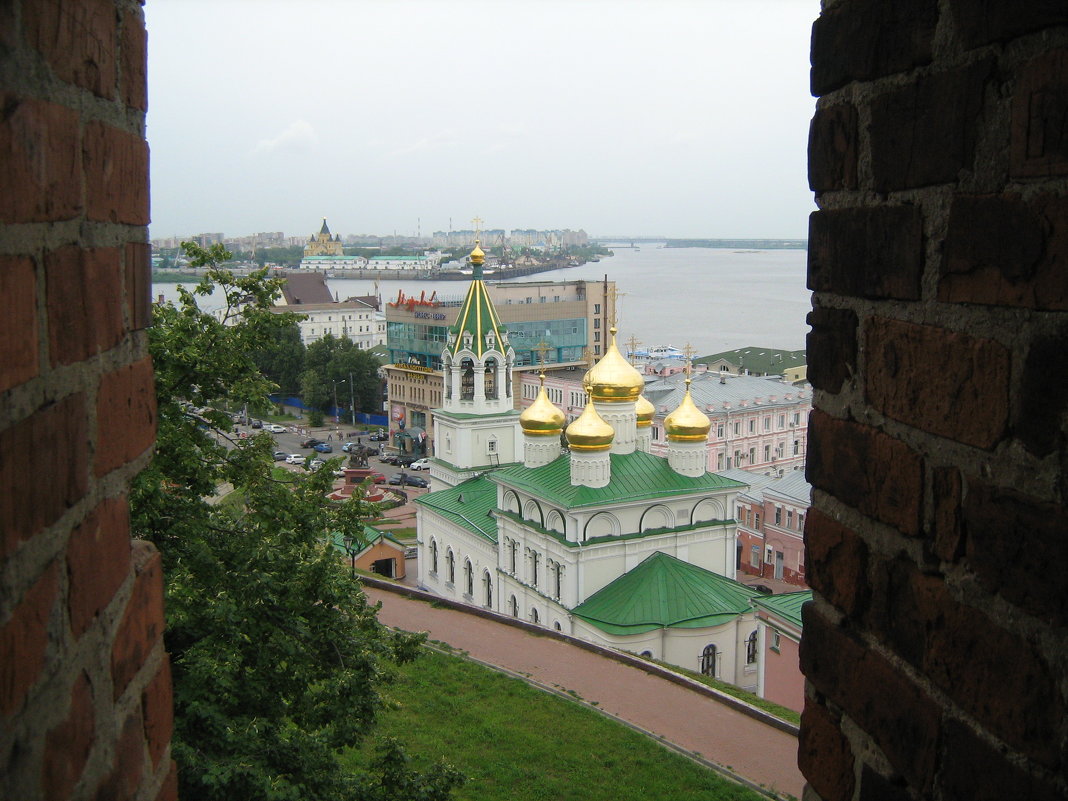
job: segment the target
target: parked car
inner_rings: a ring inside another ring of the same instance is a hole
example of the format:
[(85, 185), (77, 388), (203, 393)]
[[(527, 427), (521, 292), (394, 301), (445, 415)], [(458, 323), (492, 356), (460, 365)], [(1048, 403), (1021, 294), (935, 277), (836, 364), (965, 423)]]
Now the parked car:
[(380, 484), (386, 482), (386, 478), (384, 474), (378, 472), (372, 473), (369, 477), (373, 483)]
[(427, 458), (422, 458), (415, 461), (410, 464), (410, 469), (415, 470), (430, 470), (430, 460)]
[(387, 482), (391, 485), (403, 485), (405, 482), (406, 475), (402, 473), (396, 473), (391, 476)]
[(253, 419), (251, 422), (251, 428), (259, 429), (263, 427), (263, 422), (257, 419)]
[(314, 446), (322, 441), (316, 438), (307, 438), (300, 442), (300, 447), (305, 448), (309, 448)]
[(272, 424), (268, 426), (268, 430), (273, 433), (278, 433), (278, 434), (286, 432), (286, 428), (278, 424)]
[(406, 485), (422, 488), (429, 488), (430, 484), (429, 481), (421, 476), (405, 475), (404, 481)]
[(398, 456), (395, 454), (385, 454), (379, 457), (379, 461), (385, 464), (396, 465)]
[(305, 464), (307, 457), (303, 454), (297, 453), (293, 453), (288, 456), (285, 461), (289, 464), (300, 465)]
[(418, 460), (417, 457), (406, 455), (398, 455), (393, 463), (398, 466), (404, 467), (408, 467)]
[(308, 470), (317, 470), (322, 467), (327, 463), (321, 459), (315, 458), (306, 465)]
[(313, 446), (313, 450), (314, 450), (320, 453), (333, 453), (333, 447), (329, 443), (319, 442)]
[(283, 461), (288, 459), (288, 454), (283, 451), (274, 451), (273, 457), (275, 461)]
[(384, 431), (379, 430), (374, 432), (370, 435), (369, 440), (373, 442), (383, 442), (388, 441), (388, 433)]

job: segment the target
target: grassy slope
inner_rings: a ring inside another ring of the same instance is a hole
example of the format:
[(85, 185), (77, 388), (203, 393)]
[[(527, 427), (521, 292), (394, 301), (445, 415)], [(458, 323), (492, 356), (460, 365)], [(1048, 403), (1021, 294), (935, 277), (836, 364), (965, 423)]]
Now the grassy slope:
[[(453, 795), (457, 800), (523, 801), (539, 799), (595, 801), (648, 801), (652, 799), (719, 801), (762, 798), (756, 794), (722, 779), (719, 775), (670, 752), (640, 734), (579, 705), (534, 689), (521, 682), (455, 657), (428, 652), (418, 662), (401, 668), (397, 681), (388, 691), (398, 707), (383, 714), (377, 734), (397, 737), (422, 766), (443, 757), (468, 777), (467, 784)], [(347, 756), (361, 765), (374, 741)]]

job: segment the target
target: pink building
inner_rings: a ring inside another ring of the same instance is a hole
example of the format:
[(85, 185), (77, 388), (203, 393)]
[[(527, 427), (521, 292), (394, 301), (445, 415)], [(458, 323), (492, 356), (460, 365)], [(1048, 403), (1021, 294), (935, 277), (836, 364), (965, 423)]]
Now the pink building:
[(760, 653), (758, 677), (758, 696), (799, 712), (804, 708), (804, 678), (799, 667), (799, 644), (802, 631), (801, 607), (812, 598), (812, 591), (806, 591), (759, 597), (752, 600), (758, 624), (758, 645)]
[[(738, 569), (746, 573), (806, 587), (803, 534), (805, 517), (810, 504), (811, 488), (805, 479), (802, 471), (793, 471), (782, 477), (749, 478), (750, 489), (738, 497), (737, 505), (738, 533)], [(746, 481), (746, 471), (731, 471), (725, 473), (728, 477)]]

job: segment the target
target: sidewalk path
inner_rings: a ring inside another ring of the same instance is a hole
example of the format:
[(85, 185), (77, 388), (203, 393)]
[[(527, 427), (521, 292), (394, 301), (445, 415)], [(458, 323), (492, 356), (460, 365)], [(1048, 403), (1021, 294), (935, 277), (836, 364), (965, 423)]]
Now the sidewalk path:
[(430, 639), (442, 641), (482, 661), (530, 677), (546, 685), (574, 691), (588, 702), (597, 702), (599, 708), (658, 735), (676, 745), (726, 767), (753, 782), (801, 798), (804, 780), (797, 766), (797, 738), (755, 720), (716, 701), (638, 669), (610, 660), (567, 643), (451, 609), (441, 608), (365, 585), (364, 589), (370, 601), (383, 603), (378, 618), (386, 625), (408, 631), (428, 631)]

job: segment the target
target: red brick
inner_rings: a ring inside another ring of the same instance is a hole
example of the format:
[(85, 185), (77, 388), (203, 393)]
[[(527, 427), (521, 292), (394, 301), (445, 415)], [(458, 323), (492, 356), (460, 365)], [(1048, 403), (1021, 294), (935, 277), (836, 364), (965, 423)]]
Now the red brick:
[(806, 519), (804, 536), (806, 551), (805, 559), (808, 585), (826, 600), (848, 616), (854, 616), (866, 608), (870, 593), (867, 575), (868, 553), (867, 545), (853, 531), (827, 516), (819, 509), (811, 508)]
[[(1068, 121), (1065, 116), (1068, 105), (1068, 50), (1056, 50), (1043, 54), (1020, 69), (1012, 101), (1011, 154), (1010, 173), (1015, 177), (1043, 177), (1068, 174)], [(1064, 18), (1068, 22), (1068, 12), (1063, 12)]]
[(839, 730), (839, 721), (832, 719), (826, 708), (806, 698), (802, 716), (798, 753), (798, 765), (812, 787), (823, 800), (852, 798), (854, 786), (854, 757), (848, 741)]
[(162, 566), (159, 554), (151, 544), (143, 541), (133, 541), (132, 558), (135, 569), (135, 584), (112, 648), (111, 661), (114, 699), (117, 699), (140, 670), (152, 649), (161, 639), (164, 627)]
[(70, 713), (64, 721), (48, 732), (45, 741), (41, 781), (44, 797), (50, 799), (67, 799), (81, 776), (93, 746), (95, 730), (95, 721), (91, 686), (87, 676), (83, 671), (76, 680), (71, 694)]
[(891, 418), (928, 432), (976, 447), (990, 449), (1004, 437), (1009, 419), (1009, 397), (1010, 353), (999, 343), (930, 326), (876, 317), (868, 320), (864, 335), (867, 353), (866, 396), (872, 406)]
[(808, 379), (814, 387), (833, 393), (839, 393), (843, 384), (856, 374), (857, 336), (858, 318), (853, 310), (816, 307), (808, 316), (807, 321), (811, 327), (807, 340), (807, 351), (809, 356)]
[(924, 260), (922, 219), (918, 208), (909, 206), (884, 206), (875, 208), (860, 208), (817, 211), (810, 216), (808, 272), (808, 285), (811, 290), (876, 299), (885, 298), (907, 300), (919, 299)]
[(1053, 196), (1038, 196), (1027, 203), (1012, 195), (1000, 196), (963, 196), (955, 198), (951, 207), (938, 290), (939, 301), (999, 305), (1054, 310), (1068, 309), (1068, 282), (1064, 281), (1063, 264), (1068, 252), (1068, 200)]
[(147, 61), (146, 34), (143, 13), (139, 10), (126, 12), (123, 17), (121, 40), (122, 97), (126, 105), (142, 111), (147, 110), (147, 89), (146, 85)]
[(945, 728), (943, 766), (938, 777), (938, 784), (943, 798), (976, 801), (999, 801), (1016, 798), (1032, 801), (1063, 801), (1064, 793), (1008, 759), (1006, 754), (978, 736), (960, 721), (950, 719)]
[(86, 123), (83, 141), (83, 166), (86, 183), (86, 215), (89, 220), (137, 225), (147, 225), (149, 221), (148, 171), (148, 144), (139, 136), (125, 132), (97, 121)]
[(911, 536), (919, 535), (923, 487), (923, 466), (921, 458), (903, 443), (877, 430), (855, 423), (836, 419), (819, 410), (813, 410), (809, 423), (810, 448), (807, 463), (807, 479), (814, 487), (830, 492), (843, 502)]
[(172, 682), (169, 658), (164, 655), (161, 667), (142, 695), (142, 707), (144, 718), (144, 735), (148, 745), (153, 767), (157, 767), (171, 740), (173, 729), (173, 715)]
[(21, 710), (28, 690), (35, 684), (42, 670), (48, 641), (48, 624), (58, 591), (58, 568), (54, 561), (46, 569), (14, 609), (10, 618), (0, 626), (0, 715), (9, 716)]
[(961, 521), (962, 485), (960, 473), (956, 468), (939, 468), (932, 471), (932, 492), (933, 516), (932, 545), (934, 554), (942, 560), (953, 562), (963, 555), (963, 545)]
[(1058, 566), (1068, 564), (1068, 512), (1063, 505), (1034, 498), (1012, 490), (999, 488), (973, 478), (968, 480), (962, 511), (966, 561), (983, 587), (1050, 623), (1062, 627), (1068, 624), (1068, 598)]
[(862, 766), (858, 801), (914, 801), (914, 796), (910, 794), (908, 789), (898, 777), (886, 777), (867, 764)]
[(800, 649), (802, 670), (818, 691), (833, 701), (867, 733), (886, 756), (893, 768), (918, 789), (929, 786), (935, 770), (942, 715), (934, 701), (885, 660), (826, 619), (809, 604), (802, 610), (804, 631)]
[(116, 79), (116, 12), (113, 0), (84, 0), (74, 3), (57, 0), (36, 0), (23, 5), (23, 29), (27, 43), (39, 51), (60, 79), (89, 90), (101, 97), (113, 99)]
[(130, 242), (126, 244), (124, 266), (127, 304), (128, 324), (130, 329), (135, 331), (147, 328), (151, 323), (151, 281), (150, 244)]
[(993, 78), (993, 59), (984, 60), (949, 72), (937, 73), (918, 78), (913, 84), (886, 92), (874, 98), (871, 104), (870, 145), (874, 190), (884, 192), (955, 182), (961, 170), (973, 169), (975, 143), (987, 82)]
[(857, 172), (858, 124), (856, 107), (850, 104), (840, 104), (817, 109), (810, 126), (808, 147), (809, 157), (809, 184), (811, 189), (817, 192), (857, 188)]
[(53, 365), (75, 363), (112, 348), (121, 341), (124, 331), (122, 312), (121, 272), (118, 248), (101, 248), (85, 249), (75, 246), (67, 246), (46, 254), (45, 261), (51, 361)]
[(104, 500), (71, 534), (67, 545), (68, 605), (71, 627), (75, 638), (79, 637), (109, 603), (129, 572), (130, 545), (128, 508), (124, 497)]
[(79, 159), (80, 139), (78, 113), (47, 101), (23, 98), (4, 92), (0, 97), (0, 184), (0, 223), (21, 223), (66, 220), (78, 216), (82, 210), (82, 173)]
[(156, 801), (179, 801), (178, 789), (177, 766), (175, 761), (171, 759), (169, 771), (156, 797)]
[(1034, 455), (1044, 457), (1054, 453), (1067, 455), (1068, 445), (1062, 421), (1068, 411), (1068, 350), (1064, 347), (1068, 338), (1068, 326), (1055, 335), (1036, 337), (1030, 344), (1024, 363), (1012, 426), (1014, 436)]
[(147, 358), (105, 375), (100, 380), (97, 399), (97, 425), (96, 452), (94, 466), (95, 475), (101, 476), (135, 459), (152, 446), (155, 438), (155, 418), (156, 412), (155, 391), (151, 362)]
[(888, 4), (882, 0), (854, 0), (848, 3), (840, 3), (821, 14), (812, 27), (812, 48), (811, 92), (818, 97), (855, 80), (866, 80), (891, 74), (929, 63), (932, 56), (932, 45), (938, 14), (936, 0), (905, 0)]
[(37, 282), (33, 262), (28, 257), (0, 256), (0, 297), (4, 298), (5, 312), (0, 317), (0, 393), (38, 375), (38, 323), (36, 290)]
[(87, 423), (84, 394), (80, 393), (68, 397), (34, 414), (27, 419), (0, 432), (0, 484), (5, 490), (0, 496), (0, 556), (6, 557), (22, 542), (58, 520), (65, 511), (84, 496), (88, 487)]
[(1003, 41), (1047, 27), (1068, 23), (1068, 7), (1059, 0), (1043, 0), (1020, 3), (1006, 3), (1001, 0), (949, 0), (949, 8), (952, 15), (957, 34), (965, 48), (972, 48), (995, 42)]
[(129, 716), (124, 723), (118, 740), (111, 772), (98, 789), (95, 797), (97, 801), (135, 801), (144, 772), (145, 762), (142, 720), (139, 714), (135, 713)]
[(5, 48), (10, 51), (15, 49), (17, 40), (17, 30), (15, 12), (15, 5), (13, 0), (0, 0), (0, 48)]

